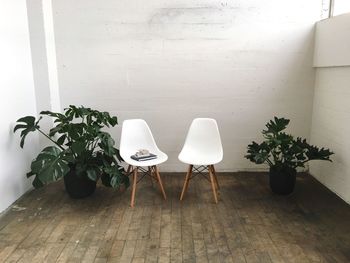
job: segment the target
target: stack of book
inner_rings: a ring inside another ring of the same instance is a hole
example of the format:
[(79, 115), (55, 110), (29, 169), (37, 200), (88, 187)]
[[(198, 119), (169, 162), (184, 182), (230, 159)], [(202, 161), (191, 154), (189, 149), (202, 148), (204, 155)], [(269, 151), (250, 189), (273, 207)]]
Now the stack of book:
[(138, 161), (145, 161), (155, 159), (157, 158), (157, 155), (151, 153), (146, 150), (142, 150), (141, 152), (141, 150), (137, 152), (133, 155), (129, 157), (131, 157), (131, 159)]

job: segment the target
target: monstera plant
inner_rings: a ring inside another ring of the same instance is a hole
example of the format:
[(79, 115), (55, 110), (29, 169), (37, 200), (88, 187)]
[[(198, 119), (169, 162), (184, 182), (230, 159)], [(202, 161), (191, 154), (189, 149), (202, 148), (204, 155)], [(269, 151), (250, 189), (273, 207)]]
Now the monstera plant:
[[(38, 120), (33, 116), (28, 116), (18, 119), (14, 131), (20, 130), (21, 141), (20, 142), (20, 148), (24, 146), (25, 140), (29, 133), (38, 132), (44, 136), (50, 141), (52, 145), (45, 147), (31, 163), (31, 170), (26, 177), (34, 177), (33, 185), (36, 189), (57, 180), (64, 178), (65, 186), (67, 191), (72, 198), (81, 198), (92, 194), (95, 190), (96, 186), (96, 182), (100, 179), (104, 185), (109, 187), (118, 188), (122, 185), (128, 186), (129, 182), (127, 176), (123, 173), (123, 169), (120, 165), (121, 158), (118, 150), (114, 146), (114, 141), (110, 134), (102, 129), (106, 127), (114, 127), (117, 123), (117, 117), (111, 115), (107, 112), (102, 112), (81, 106), (77, 107), (72, 105), (65, 109), (63, 113), (59, 113), (48, 111), (42, 111)], [(46, 134), (39, 125), (44, 116), (53, 118), (54, 127)]]
[(265, 140), (261, 143), (253, 142), (248, 145), (248, 151), (245, 157), (256, 164), (260, 164), (267, 163), (270, 167), (270, 186), (273, 192), (280, 194), (288, 194), (293, 192), (296, 179), (296, 169), (299, 167), (303, 168), (308, 161), (313, 160), (322, 160), (331, 161), (330, 157), (333, 153), (329, 149), (321, 148), (308, 144), (305, 139), (299, 137), (295, 138), (291, 135), (284, 132), (290, 121), (289, 119), (274, 117), (274, 120), (270, 120), (266, 125), (266, 129), (262, 131), (263, 136)]

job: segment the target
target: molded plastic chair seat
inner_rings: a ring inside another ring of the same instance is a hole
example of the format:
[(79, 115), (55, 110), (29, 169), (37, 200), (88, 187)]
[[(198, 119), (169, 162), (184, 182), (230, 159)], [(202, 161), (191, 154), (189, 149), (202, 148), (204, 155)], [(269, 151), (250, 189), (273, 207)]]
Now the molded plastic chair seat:
[[(123, 122), (120, 145), (120, 155), (129, 166), (127, 172), (128, 175), (132, 173), (133, 175), (133, 181), (131, 201), (131, 207), (134, 206), (136, 190), (137, 178), (139, 169), (150, 176), (153, 185), (153, 180), (157, 180), (159, 186), (165, 200), (166, 196), (157, 166), (159, 164), (165, 162), (168, 158), (168, 156), (158, 148), (149, 127), (145, 121), (141, 119), (132, 119), (130, 120), (126, 120)], [(147, 149), (151, 153), (157, 155), (157, 158), (155, 159), (144, 161), (137, 161), (132, 159), (131, 156), (141, 149)], [(140, 167), (148, 166), (148, 171)]]
[(188, 164), (197, 165), (206, 165), (217, 164), (222, 160), (223, 156), (223, 152), (220, 135), (216, 121), (214, 119), (206, 118), (198, 118), (194, 119), (189, 129), (183, 148), (178, 157), (180, 161)]
[(218, 200), (217, 195), (217, 190), (219, 187), (214, 165), (220, 162), (223, 158), (223, 152), (220, 135), (216, 121), (214, 119), (206, 118), (198, 118), (193, 120), (190, 127), (183, 147), (178, 157), (180, 161), (190, 165), (189, 166), (180, 198), (182, 200), (189, 184), (189, 180), (193, 178), (192, 174), (193, 166), (201, 166), (202, 170), (196, 169), (194, 170), (201, 172), (208, 169), (209, 175), (216, 204)]
[(199, 149), (190, 148), (185, 151), (180, 153), (178, 157), (180, 161), (187, 164), (200, 165), (206, 165), (210, 164), (213, 165), (218, 163), (222, 160), (222, 156), (221, 156), (216, 153), (210, 153), (202, 151), (197, 150)]

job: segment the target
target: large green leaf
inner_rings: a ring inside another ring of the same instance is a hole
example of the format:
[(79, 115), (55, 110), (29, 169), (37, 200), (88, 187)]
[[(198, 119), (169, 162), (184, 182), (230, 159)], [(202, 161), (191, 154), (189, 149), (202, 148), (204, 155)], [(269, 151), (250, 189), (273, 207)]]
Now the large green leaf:
[(277, 134), (286, 128), (290, 121), (289, 119), (274, 117), (274, 120), (271, 120), (266, 124), (267, 130), (263, 130), (263, 132), (264, 134), (271, 133), (276, 135)]
[(109, 166), (104, 168), (104, 172), (101, 177), (102, 182), (105, 186), (110, 187), (116, 188), (117, 189), (122, 185), (126, 186), (127, 188), (130, 184), (128, 176), (126, 176), (123, 172), (123, 167), (116, 165), (112, 165), (114, 166)]
[(86, 173), (89, 179), (93, 181), (97, 181), (98, 179), (98, 171), (95, 167), (95, 169), (93, 168), (89, 168), (91, 169), (87, 169)]
[(321, 148), (320, 150), (318, 147), (312, 145), (308, 145), (306, 153), (305, 153), (309, 160), (324, 160), (331, 161), (330, 156), (330, 155), (334, 154), (328, 149)]
[(36, 174), (39, 180), (44, 184), (56, 181), (65, 175), (66, 175), (69, 170), (68, 162), (64, 159), (65, 152), (54, 146), (50, 146), (43, 149), (36, 159), (32, 161), (31, 168), (31, 173)]
[(251, 161), (257, 164), (261, 164), (265, 162), (266, 162), (270, 155), (270, 149), (267, 143), (265, 142), (259, 144), (253, 141), (252, 143), (248, 145), (248, 153), (245, 157)]
[(115, 150), (114, 146), (115, 142), (109, 133), (105, 132), (101, 132), (98, 134), (98, 138), (99, 136), (101, 142), (99, 144), (100, 148), (108, 155), (111, 156), (115, 155)]
[(72, 151), (76, 154), (79, 155), (80, 155), (85, 151), (86, 147), (86, 143), (82, 141), (74, 141), (71, 146)]
[(14, 132), (16, 132), (18, 130), (22, 130), (20, 136), (21, 136), (20, 147), (23, 148), (26, 136), (31, 132), (33, 132), (40, 128), (38, 124), (41, 118), (40, 117), (38, 121), (36, 121), (35, 117), (31, 116), (27, 116), (19, 119), (17, 121), (18, 124), (14, 127)]
[(34, 187), (35, 188), (39, 188), (44, 186), (43, 182), (41, 182), (39, 178), (37, 177), (39, 176), (35, 176), (34, 180), (33, 180), (32, 184)]
[(62, 145), (63, 145), (65, 141), (67, 136), (65, 135), (67, 134), (64, 134), (57, 139), (57, 144)]

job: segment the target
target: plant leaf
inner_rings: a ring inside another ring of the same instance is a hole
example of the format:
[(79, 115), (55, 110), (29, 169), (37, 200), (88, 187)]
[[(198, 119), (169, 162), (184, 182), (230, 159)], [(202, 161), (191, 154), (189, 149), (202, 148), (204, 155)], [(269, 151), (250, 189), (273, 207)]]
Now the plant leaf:
[(78, 155), (79, 155), (84, 151), (86, 146), (85, 142), (80, 141), (76, 141), (72, 143), (71, 147), (72, 151)]
[(54, 146), (50, 146), (43, 149), (39, 155), (33, 161), (31, 165), (31, 172), (37, 175), (39, 180), (44, 184), (56, 181), (63, 177), (70, 169), (67, 162), (64, 158), (65, 152)]
[(312, 145), (308, 145), (308, 149), (306, 153), (305, 153), (309, 160), (324, 160), (331, 161), (330, 156), (330, 155), (335, 154), (328, 149), (321, 148), (320, 150), (318, 147)]
[(31, 116), (27, 116), (19, 119), (17, 121), (18, 124), (14, 127), (14, 132), (16, 132), (18, 130), (22, 130), (20, 134), (21, 139), (20, 143), (20, 147), (23, 148), (26, 136), (30, 133), (35, 131), (35, 130), (40, 128), (40, 126), (38, 124), (40, 120), (36, 121), (35, 117)]
[(109, 133), (104, 132), (100, 132), (98, 135), (98, 136), (101, 140), (101, 142), (99, 145), (100, 147), (107, 155), (112, 156), (115, 154), (115, 150), (114, 146), (115, 142)]
[(86, 172), (89, 179), (93, 181), (97, 181), (98, 177), (97, 173), (95, 169), (88, 169)]
[(66, 140), (66, 135), (64, 134), (57, 139), (57, 143), (60, 145), (64, 144), (65, 138)]
[(127, 188), (130, 184), (128, 176), (127, 176), (122, 172), (124, 168), (120, 166), (116, 165), (111, 166), (107, 167), (104, 168), (104, 172), (101, 178), (104, 185), (108, 187), (112, 187), (118, 189), (121, 185), (125, 185)]
[(31, 171), (27, 173), (26, 176), (28, 178), (29, 178), (34, 175), (36, 175)]
[(274, 117), (274, 120), (271, 120), (266, 124), (267, 130), (263, 130), (263, 134), (266, 134), (271, 133), (276, 135), (277, 134), (286, 128), (290, 121), (289, 119)]
[(37, 177), (39, 176), (36, 176), (33, 181), (32, 184), (35, 188), (39, 188), (44, 186), (43, 182), (41, 182), (39, 178)]

